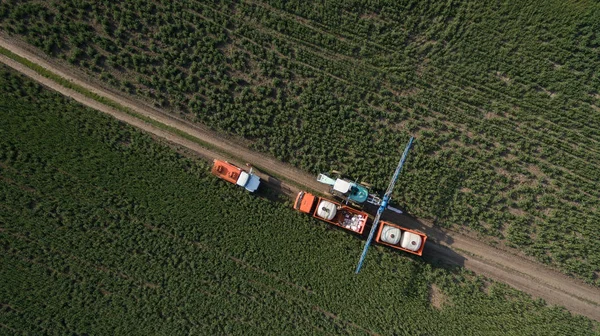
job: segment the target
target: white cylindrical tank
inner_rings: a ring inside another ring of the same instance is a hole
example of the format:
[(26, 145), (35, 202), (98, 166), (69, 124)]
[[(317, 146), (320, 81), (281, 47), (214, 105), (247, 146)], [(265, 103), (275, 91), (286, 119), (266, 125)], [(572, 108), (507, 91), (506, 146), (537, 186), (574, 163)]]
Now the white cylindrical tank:
[(390, 226), (388, 225), (384, 225), (382, 229), (381, 238), (382, 241), (389, 244), (397, 245), (400, 241), (402, 234), (401, 230), (395, 227)]
[(317, 216), (327, 220), (331, 220), (335, 217), (337, 209), (336, 205), (328, 201), (324, 200), (318, 204), (317, 212)]
[(407, 231), (403, 234), (401, 243), (401, 247), (405, 249), (407, 249), (411, 251), (418, 251), (421, 246), (422, 242), (422, 238), (418, 235)]

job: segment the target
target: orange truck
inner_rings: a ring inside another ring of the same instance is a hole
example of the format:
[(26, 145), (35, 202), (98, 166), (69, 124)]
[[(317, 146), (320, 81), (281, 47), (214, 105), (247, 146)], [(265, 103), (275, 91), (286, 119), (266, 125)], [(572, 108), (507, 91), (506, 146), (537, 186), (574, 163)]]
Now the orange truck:
[(360, 234), (362, 234), (368, 218), (368, 214), (353, 208), (341, 204), (334, 201), (319, 197), (303, 191), (300, 191), (294, 203), (294, 209), (295, 209), (301, 212), (310, 214), (316, 218), (351, 231)]
[(417, 231), (411, 230), (386, 221), (381, 221), (376, 237), (376, 242), (397, 249), (420, 256), (422, 255), (427, 236), (424, 234)]
[(244, 170), (229, 162), (215, 159), (214, 164), (212, 168), (211, 173), (217, 176), (222, 179), (245, 188), (247, 191), (253, 192), (257, 190), (260, 184), (260, 178), (256, 175), (252, 173), (252, 167), (248, 173)]

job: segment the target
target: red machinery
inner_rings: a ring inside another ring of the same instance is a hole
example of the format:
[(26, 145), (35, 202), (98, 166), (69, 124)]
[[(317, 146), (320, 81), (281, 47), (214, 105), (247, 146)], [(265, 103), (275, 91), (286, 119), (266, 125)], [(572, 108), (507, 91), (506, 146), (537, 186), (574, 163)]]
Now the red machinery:
[(226, 161), (219, 160), (215, 159), (213, 167), (211, 173), (231, 183), (236, 184), (243, 187), (250, 192), (254, 192), (258, 187), (260, 183), (260, 178), (256, 175), (252, 173), (252, 168), (247, 172), (233, 164)]
[(294, 209), (310, 214), (314, 217), (332, 224), (360, 234), (362, 233), (366, 224), (368, 217), (367, 213), (336, 202), (331, 200), (315, 196), (306, 192), (300, 191), (296, 199), (294, 205)]
[(413, 254), (421, 256), (422, 254), (427, 236), (424, 234), (417, 231), (411, 230), (386, 221), (381, 221), (381, 225), (375, 238), (378, 243)]

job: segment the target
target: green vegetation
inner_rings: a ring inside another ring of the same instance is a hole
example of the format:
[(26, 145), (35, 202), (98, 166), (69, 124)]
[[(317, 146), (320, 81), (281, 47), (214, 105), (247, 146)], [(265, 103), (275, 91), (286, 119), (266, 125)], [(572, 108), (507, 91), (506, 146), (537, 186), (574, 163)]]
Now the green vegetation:
[[(179, 129), (145, 116), (108, 98), (93, 92), (58, 75), (22, 57), (11, 52), (11, 51), (0, 46), (0, 54), (4, 55), (28, 67), (43, 76), (50, 79), (67, 88), (71, 89), (103, 104), (142, 120), (156, 127), (180, 136), (215, 152), (219, 152), (225, 154), (229, 157), (243, 161), (233, 154), (224, 152), (220, 149)], [(265, 173), (277, 178), (282, 178), (275, 173), (260, 165), (254, 164), (254, 167)], [(288, 183), (295, 184), (294, 181), (288, 181)]]
[(600, 5), (591, 1), (565, 4), (561, 1), (522, 2), (470, 1), (461, 2), (379, 1), (364, 3), (333, 1), (318, 4), (304, 1), (125, 1), (6, 1), (0, 4), (0, 30), (22, 37), (48, 54), (85, 69), (108, 85), (154, 101), (157, 105), (189, 119), (249, 138), (255, 148), (314, 173), (336, 169), (384, 188), (410, 132), (419, 138), (394, 199), (414, 215), (434, 219), (440, 226), (461, 225), (490, 236), (497, 237), (535, 257), (594, 284), (600, 286), (600, 242), (597, 238), (600, 206), (600, 64), (597, 59), (600, 43)]
[[(522, 335), (592, 335), (598, 324), (582, 317), (573, 317), (563, 309), (546, 307), (544, 303), (500, 284), (490, 282), (461, 269), (448, 270), (382, 247), (373, 248), (366, 271), (358, 278), (352, 272), (360, 246), (359, 239), (291, 210), (288, 206), (253, 196), (210, 175), (208, 164), (187, 159), (131, 127), (49, 91), (0, 67), (0, 208), (0, 334), (94, 334), (107, 335), (204, 334), (332, 334), (359, 333), (447, 335), (451, 334)], [(430, 292), (435, 290), (439, 307), (430, 304)]]
[(183, 137), (188, 140), (192, 141), (213, 150), (217, 150), (215, 147), (174, 127), (164, 124), (153, 119), (137, 113), (131, 109), (105, 97), (93, 92), (58, 75), (22, 57), (11, 52), (11, 51), (0, 46), (0, 54), (4, 55), (28, 67), (43, 76), (52, 80), (65, 87), (73, 90), (112, 108), (131, 115), (161, 129), (165, 130)]

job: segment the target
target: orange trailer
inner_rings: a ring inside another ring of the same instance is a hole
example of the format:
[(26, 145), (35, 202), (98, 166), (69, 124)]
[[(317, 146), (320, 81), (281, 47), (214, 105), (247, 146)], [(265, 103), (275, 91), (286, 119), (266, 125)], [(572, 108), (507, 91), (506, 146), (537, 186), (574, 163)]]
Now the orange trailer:
[(420, 232), (405, 228), (395, 224), (383, 221), (381, 221), (376, 237), (376, 242), (410, 253), (421, 256), (422, 254), (427, 236)]
[(257, 175), (253, 174), (251, 168), (249, 173), (229, 162), (215, 159), (214, 164), (212, 168), (211, 173), (226, 181), (246, 188), (248, 191), (253, 192), (257, 189), (260, 183), (260, 179)]
[(316, 218), (359, 234), (362, 234), (368, 218), (368, 214), (353, 208), (341, 204), (334, 201), (319, 197), (303, 191), (300, 191), (294, 203), (294, 209), (295, 209), (301, 212), (310, 214)]

